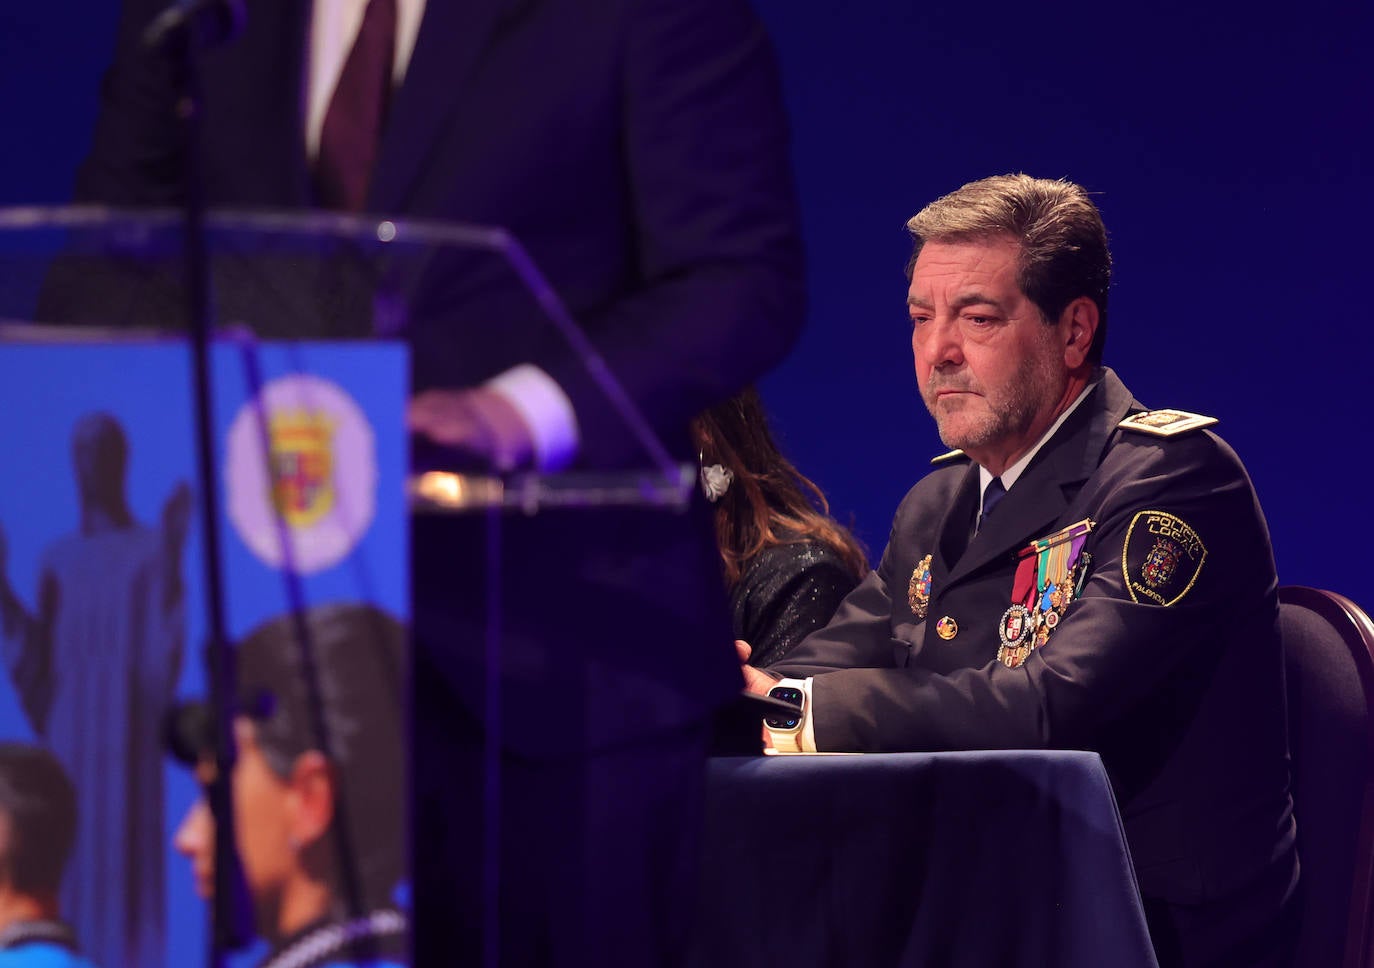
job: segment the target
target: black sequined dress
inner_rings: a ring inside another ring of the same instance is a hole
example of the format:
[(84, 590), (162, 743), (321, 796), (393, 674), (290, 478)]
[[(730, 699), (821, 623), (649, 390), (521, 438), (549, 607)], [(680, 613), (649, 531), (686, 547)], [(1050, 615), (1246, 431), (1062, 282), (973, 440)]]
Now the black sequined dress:
[(807, 635), (827, 624), (842, 600), (859, 583), (860, 577), (830, 548), (818, 542), (805, 540), (769, 547), (753, 558), (731, 594), (734, 635), (752, 644), (751, 665), (766, 666), (780, 660)]

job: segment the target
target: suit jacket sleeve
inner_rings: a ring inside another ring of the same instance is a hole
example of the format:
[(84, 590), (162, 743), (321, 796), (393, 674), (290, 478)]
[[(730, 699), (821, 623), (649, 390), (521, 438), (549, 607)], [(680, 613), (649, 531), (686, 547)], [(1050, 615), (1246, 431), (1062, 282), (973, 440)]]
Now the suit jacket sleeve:
[[(651, 424), (662, 432), (680, 429), (698, 410), (737, 391), (783, 358), (800, 328), (803, 311), (802, 252), (789, 156), (786, 117), (769, 40), (747, 4), (735, 0), (644, 0), (634, 3), (623, 78), (625, 153), (641, 287), (581, 320), (599, 352)], [(584, 430), (621, 426), (580, 364), (566, 355), (537, 361), (567, 390), (582, 427), (587, 457), (595, 463), (600, 449), (611, 460), (624, 445), (623, 434), (589, 434)]]
[(124, 0), (119, 21), (113, 59), (102, 80), (99, 111), (88, 154), (76, 173), (75, 201), (120, 206), (173, 206), (181, 203), (183, 195), (184, 144), (173, 114), (176, 76), (168, 57), (141, 49), (140, 34), (166, 4), (158, 0)]

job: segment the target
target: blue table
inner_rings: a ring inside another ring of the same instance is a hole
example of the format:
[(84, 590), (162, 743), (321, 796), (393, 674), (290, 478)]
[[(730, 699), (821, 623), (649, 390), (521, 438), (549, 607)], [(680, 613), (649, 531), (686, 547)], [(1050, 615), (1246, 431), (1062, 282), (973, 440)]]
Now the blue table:
[(1155, 964), (1116, 805), (1099, 755), (1085, 752), (992, 751), (955, 753), (721, 758), (710, 763), (700, 902), (691, 964), (703, 966), (864, 966), (986, 966), (1154, 968)]

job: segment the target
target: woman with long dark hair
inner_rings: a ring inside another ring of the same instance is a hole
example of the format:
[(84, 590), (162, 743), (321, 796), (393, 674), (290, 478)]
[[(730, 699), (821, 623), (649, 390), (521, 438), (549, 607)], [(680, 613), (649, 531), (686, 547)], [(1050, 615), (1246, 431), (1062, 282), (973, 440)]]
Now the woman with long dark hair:
[(853, 535), (830, 516), (826, 496), (778, 450), (757, 392), (751, 388), (697, 416), (691, 428), (700, 453), (702, 488), (716, 505), (716, 533), (732, 604), (735, 636), (752, 644), (751, 665), (765, 666), (777, 661), (808, 634), (826, 624), (843, 598), (869, 570), (865, 553)]

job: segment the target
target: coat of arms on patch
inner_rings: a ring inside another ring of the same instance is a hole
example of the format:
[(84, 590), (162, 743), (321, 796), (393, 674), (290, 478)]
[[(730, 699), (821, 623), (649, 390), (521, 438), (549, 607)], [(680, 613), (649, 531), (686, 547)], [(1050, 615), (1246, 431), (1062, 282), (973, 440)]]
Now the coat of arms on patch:
[(1176, 603), (1191, 589), (1201, 571), (1207, 552), (1200, 537), (1192, 527), (1176, 515), (1160, 510), (1148, 510), (1137, 512), (1128, 528), (1122, 555), (1123, 576), (1132, 601), (1168, 606)]
[(1147, 554), (1141, 571), (1147, 585), (1152, 588), (1167, 585), (1176, 569), (1182, 555), (1181, 548), (1170, 539), (1158, 536), (1154, 545)]

